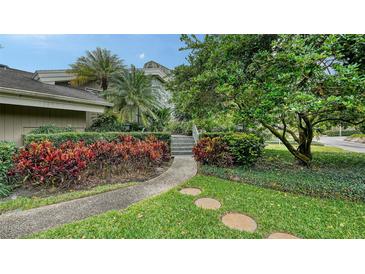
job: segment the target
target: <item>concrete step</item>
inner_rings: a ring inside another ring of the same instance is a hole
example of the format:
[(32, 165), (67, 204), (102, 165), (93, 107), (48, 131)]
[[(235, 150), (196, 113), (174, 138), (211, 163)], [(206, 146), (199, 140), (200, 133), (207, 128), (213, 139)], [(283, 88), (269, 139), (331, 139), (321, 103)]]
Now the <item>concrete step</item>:
[(191, 155), (191, 156), (193, 155), (191, 151), (172, 151), (172, 156), (183, 155)]
[(171, 141), (171, 152), (173, 156), (183, 155), (192, 156), (192, 149), (195, 144), (194, 140), (192, 136), (177, 135), (173, 135)]
[(189, 143), (190, 144), (181, 143), (183, 144), (179, 144), (175, 143), (177, 144), (171, 144), (171, 147), (192, 147), (196, 144), (191, 144)]
[(184, 147), (182, 148), (173, 148), (170, 150), (174, 152), (175, 151), (192, 151), (192, 148), (190, 147)]
[(194, 140), (193, 137), (189, 136), (172, 136), (172, 140)]
[(171, 153), (172, 155), (181, 154), (187, 154), (192, 155), (193, 154), (191, 150), (181, 150), (179, 151), (172, 151)]
[(172, 143), (171, 146), (174, 147), (192, 147), (196, 144), (194, 143)]

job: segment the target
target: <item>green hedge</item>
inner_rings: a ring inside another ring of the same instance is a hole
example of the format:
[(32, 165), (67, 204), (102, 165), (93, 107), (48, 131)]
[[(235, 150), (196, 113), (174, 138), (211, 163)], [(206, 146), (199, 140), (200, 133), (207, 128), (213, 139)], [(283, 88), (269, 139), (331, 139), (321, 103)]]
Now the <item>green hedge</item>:
[(7, 176), (8, 170), (12, 167), (13, 163), (13, 162), (12, 158), (16, 151), (16, 145), (13, 143), (0, 141), (0, 197), (5, 196), (6, 196), (10, 193), (11, 189), (10, 183)]
[(247, 165), (253, 165), (258, 159), (262, 154), (265, 146), (263, 138), (257, 135), (252, 133), (232, 132), (207, 132), (201, 134), (200, 138), (220, 138), (228, 145), (230, 153), (233, 157), (236, 164), (244, 166)]
[(48, 140), (54, 143), (56, 146), (68, 140), (76, 142), (81, 140), (88, 144), (92, 143), (99, 140), (103, 140), (112, 141), (116, 139), (121, 135), (130, 135), (138, 139), (142, 140), (151, 135), (153, 135), (158, 139), (167, 142), (169, 145), (171, 141), (171, 134), (164, 132), (62, 132), (64, 133), (48, 134), (29, 134), (24, 136), (24, 146), (32, 142), (39, 142), (44, 140)]
[(49, 125), (44, 125), (39, 127), (32, 130), (29, 134), (52, 134), (64, 132), (72, 132), (76, 131), (70, 126), (64, 127), (59, 127), (53, 124), (47, 124)]
[[(350, 136), (354, 134), (357, 134), (362, 133), (358, 130), (343, 130), (341, 133), (342, 136)], [(340, 132), (337, 130), (329, 130), (324, 133), (328, 136), (340, 136)]]

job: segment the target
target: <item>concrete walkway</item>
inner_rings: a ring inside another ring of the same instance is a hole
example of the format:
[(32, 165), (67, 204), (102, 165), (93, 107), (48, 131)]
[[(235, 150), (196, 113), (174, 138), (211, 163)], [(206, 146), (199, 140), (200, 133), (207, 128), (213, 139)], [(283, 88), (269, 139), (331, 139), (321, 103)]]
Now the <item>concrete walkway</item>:
[(365, 144), (361, 143), (345, 141), (346, 137), (333, 137), (321, 136), (319, 140), (319, 142), (320, 142), (327, 146), (332, 146), (344, 149), (344, 150), (361, 153), (365, 153)]
[(196, 163), (192, 157), (184, 156), (179, 156), (174, 158), (173, 164), (166, 172), (155, 178), (139, 184), (125, 188), (75, 200), (23, 211), (19, 211), (7, 213), (0, 215), (0, 238), (19, 238), (38, 231), (46, 230), (53, 227), (83, 219), (95, 215), (100, 214), (106, 211), (123, 209), (143, 199), (166, 191), (174, 187), (192, 177), (196, 174), (197, 168)]

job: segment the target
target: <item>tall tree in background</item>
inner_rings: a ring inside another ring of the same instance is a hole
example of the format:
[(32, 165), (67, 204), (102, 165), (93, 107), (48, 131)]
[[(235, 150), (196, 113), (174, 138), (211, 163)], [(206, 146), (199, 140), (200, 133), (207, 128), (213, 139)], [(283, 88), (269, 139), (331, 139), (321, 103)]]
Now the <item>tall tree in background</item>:
[(150, 120), (150, 124), (149, 129), (152, 131), (164, 131), (171, 120), (172, 116), (172, 111), (171, 109), (167, 107), (164, 107), (155, 111), (154, 112), (155, 116), (153, 119), (151, 116)]
[(68, 72), (75, 74), (76, 78), (70, 82), (76, 86), (84, 85), (89, 83), (96, 82), (104, 92), (108, 88), (111, 78), (116, 74), (121, 73), (124, 69), (123, 63), (121, 59), (116, 55), (111, 53), (109, 50), (100, 48), (99, 47), (92, 51), (87, 51), (85, 56), (79, 57), (75, 63), (70, 65), (72, 67)]
[(129, 72), (126, 70), (121, 73), (114, 76), (108, 89), (104, 93), (107, 99), (114, 104), (114, 111), (119, 113), (120, 118), (124, 121), (131, 122), (137, 121), (138, 124), (146, 125), (148, 121), (148, 118), (156, 118), (155, 111), (161, 108), (159, 91), (153, 88), (152, 85), (151, 78), (145, 75), (143, 71), (139, 70), (132, 66)]
[[(173, 81), (170, 85), (176, 105), (183, 111), (188, 111), (196, 117), (201, 117), (227, 112), (233, 113), (237, 122), (249, 125), (260, 124), (281, 140), (287, 148), (301, 164), (309, 166), (312, 158), (311, 146), (315, 129), (322, 124), (333, 124), (344, 123), (354, 125), (362, 123), (365, 118), (365, 79), (361, 65), (363, 53), (358, 51), (364, 46), (364, 36), (349, 37), (342, 35), (207, 35), (202, 42), (194, 36), (183, 35), (182, 38), (190, 52), (188, 59), (189, 63), (176, 69)], [(345, 54), (350, 48), (354, 52), (350, 56)], [(295, 141), (295, 146), (290, 141), (290, 137)]]

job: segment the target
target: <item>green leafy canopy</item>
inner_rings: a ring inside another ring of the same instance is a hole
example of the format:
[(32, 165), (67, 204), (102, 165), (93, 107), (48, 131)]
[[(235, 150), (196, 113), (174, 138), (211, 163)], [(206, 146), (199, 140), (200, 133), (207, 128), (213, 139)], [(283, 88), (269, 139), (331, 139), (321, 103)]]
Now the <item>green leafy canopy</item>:
[[(310, 147), (316, 127), (322, 124), (333, 124), (344, 123), (354, 125), (363, 123), (365, 115), (365, 98), (364, 55), (365, 35), (207, 35), (202, 42), (194, 36), (183, 35), (181, 38), (190, 52), (188, 58), (189, 64), (178, 67), (174, 73), (174, 79), (170, 85), (177, 108), (191, 113), (193, 117), (207, 117), (221, 113), (229, 113), (234, 115), (236, 122), (243, 122), (250, 126), (259, 123), (269, 130), (285, 144), (291, 153), (303, 163), (309, 164), (311, 157)], [(289, 136), (297, 142), (297, 146), (291, 145), (288, 141)]]

